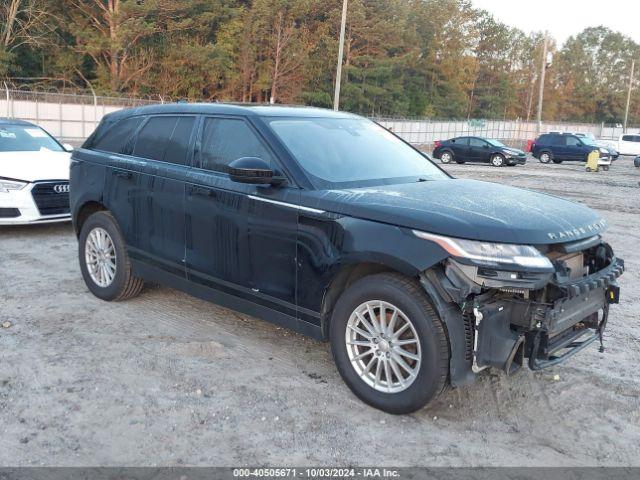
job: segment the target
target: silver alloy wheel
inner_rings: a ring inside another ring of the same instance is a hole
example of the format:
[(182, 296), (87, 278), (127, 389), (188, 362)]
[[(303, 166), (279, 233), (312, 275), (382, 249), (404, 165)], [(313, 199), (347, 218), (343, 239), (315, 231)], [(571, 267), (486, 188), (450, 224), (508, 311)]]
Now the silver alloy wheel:
[(551, 159), (550, 155), (549, 154), (545, 152), (546, 153), (542, 153), (540, 157), (540, 161), (543, 163), (549, 163)]
[(106, 230), (100, 227), (96, 227), (89, 232), (85, 242), (85, 261), (88, 272), (94, 283), (100, 287), (105, 288), (111, 285), (115, 277), (116, 271), (116, 254), (114, 244), (110, 236)]
[(447, 152), (443, 152), (441, 156), (441, 162), (446, 164), (451, 162), (452, 158), (451, 154)]
[(398, 393), (408, 388), (417, 378), (421, 364), (421, 346), (416, 329), (407, 316), (399, 309), (390, 303), (378, 300), (370, 300), (355, 308), (348, 321), (345, 334), (345, 339), (348, 355), (352, 366), (358, 375), (370, 386), (378, 391), (386, 393)]
[(502, 166), (504, 161), (502, 156), (500, 155), (494, 155), (491, 160), (492, 165), (496, 167), (500, 167)]

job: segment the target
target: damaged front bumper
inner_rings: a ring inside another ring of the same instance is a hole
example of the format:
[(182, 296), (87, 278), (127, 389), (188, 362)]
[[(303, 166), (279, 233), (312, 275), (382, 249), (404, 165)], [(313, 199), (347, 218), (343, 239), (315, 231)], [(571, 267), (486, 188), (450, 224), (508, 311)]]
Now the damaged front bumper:
[(447, 327), (451, 344), (450, 382), (455, 386), (470, 383), (478, 372), (489, 367), (498, 368), (511, 375), (526, 363), (533, 371), (558, 364), (598, 340), (602, 343), (602, 335), (608, 319), (609, 305), (619, 301), (619, 288), (615, 280), (624, 272), (624, 261), (614, 256), (610, 246), (601, 242), (592, 245), (582, 251), (575, 251), (575, 246), (563, 245), (554, 247), (547, 254), (553, 261), (555, 272), (535, 273), (494, 270), (462, 264), (450, 257), (441, 268), (428, 270), (422, 277), (422, 284), (436, 305)]

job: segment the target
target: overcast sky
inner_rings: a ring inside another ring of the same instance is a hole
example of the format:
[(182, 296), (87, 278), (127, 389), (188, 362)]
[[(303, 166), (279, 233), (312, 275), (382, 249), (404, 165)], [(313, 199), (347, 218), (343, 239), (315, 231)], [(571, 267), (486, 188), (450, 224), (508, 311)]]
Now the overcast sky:
[(636, 42), (640, 43), (640, 0), (471, 0), (475, 6), (487, 10), (493, 14), (495, 18), (507, 24), (517, 27), (526, 32), (548, 30), (560, 46), (570, 36), (578, 33), (587, 27), (602, 25), (633, 38)]

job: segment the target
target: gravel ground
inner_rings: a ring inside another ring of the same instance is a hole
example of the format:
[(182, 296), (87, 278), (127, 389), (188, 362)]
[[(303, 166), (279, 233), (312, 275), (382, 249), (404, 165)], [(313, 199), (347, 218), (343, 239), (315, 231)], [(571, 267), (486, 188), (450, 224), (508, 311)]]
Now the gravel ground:
[(532, 188), (585, 203), (601, 212), (610, 222), (607, 238), (626, 261), (621, 304), (612, 308), (604, 355), (594, 345), (562, 365), (540, 372), (524, 371), (511, 378), (487, 371), (474, 386), (448, 391), (434, 405), (408, 416), (390, 416), (358, 402), (342, 382), (332, 362), (328, 345), (163, 287), (147, 287), (138, 298), (122, 303), (105, 303), (90, 295), (81, 278), (77, 260), (77, 244), (70, 225), (0, 228), (0, 323), (11, 322), (9, 328), (0, 328), (0, 466), (52, 465), (63, 466), (112, 465), (146, 466), (167, 465), (339, 465), (526, 466), (640, 465), (640, 379), (637, 368), (640, 351), (640, 253), (639, 172), (628, 158), (617, 161), (609, 172), (585, 173), (582, 164), (542, 165), (533, 160), (526, 166), (496, 169), (488, 166), (456, 165), (446, 167), (455, 175)]

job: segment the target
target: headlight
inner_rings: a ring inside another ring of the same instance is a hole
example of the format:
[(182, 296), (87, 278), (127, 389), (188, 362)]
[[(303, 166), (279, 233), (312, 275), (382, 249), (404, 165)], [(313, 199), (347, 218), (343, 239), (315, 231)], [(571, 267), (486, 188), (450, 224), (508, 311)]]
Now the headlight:
[(22, 190), (28, 183), (24, 182), (13, 180), (4, 179), (0, 178), (0, 193), (8, 193), (12, 191)]
[(455, 258), (485, 267), (500, 268), (518, 267), (522, 268), (553, 271), (554, 267), (549, 259), (538, 251), (535, 247), (527, 245), (494, 243), (447, 237), (419, 231), (412, 230), (417, 237), (435, 242)]

